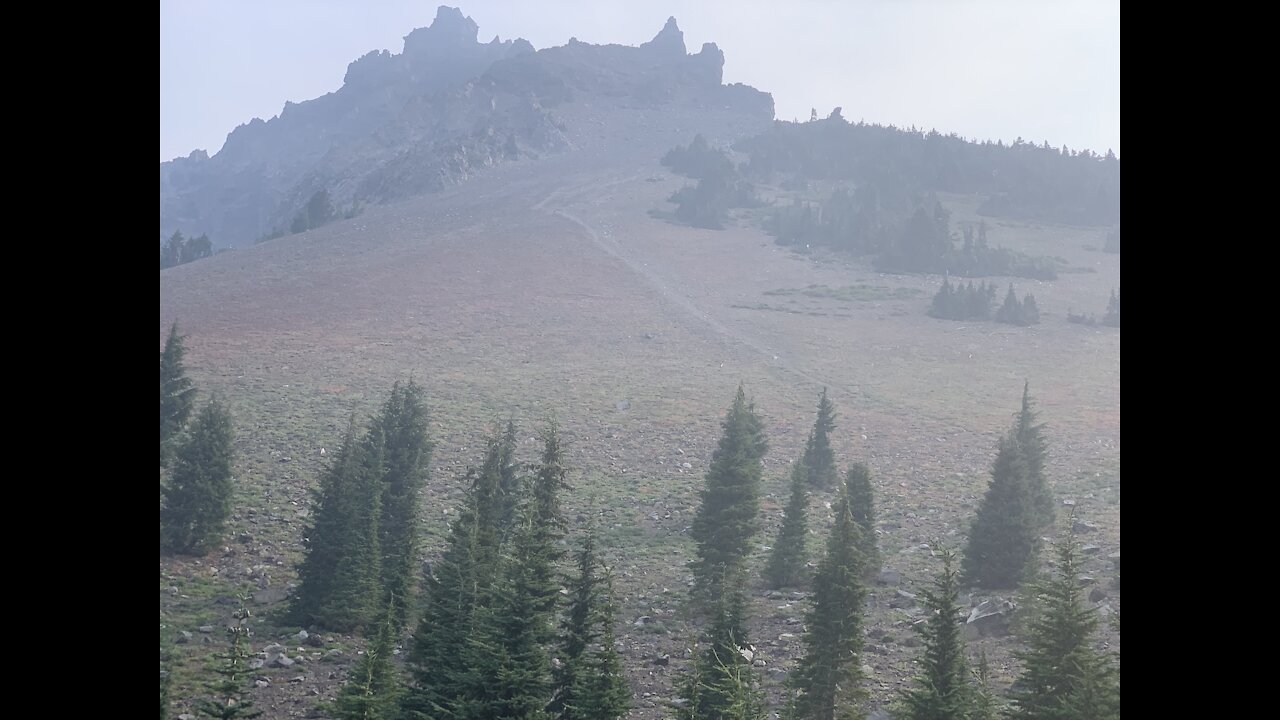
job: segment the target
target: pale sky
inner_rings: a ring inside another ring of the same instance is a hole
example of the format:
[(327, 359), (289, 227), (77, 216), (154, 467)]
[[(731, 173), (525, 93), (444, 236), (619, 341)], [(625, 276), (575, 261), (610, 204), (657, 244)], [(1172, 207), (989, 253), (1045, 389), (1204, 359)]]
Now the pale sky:
[[(1024, 140), (1099, 152), (1120, 151), (1120, 0), (653, 0), (625, 2), (606, 0), (460, 0), (454, 4), (479, 25), (479, 40), (526, 38), (538, 49), (565, 44), (571, 36), (588, 43), (637, 45), (654, 37), (669, 16), (676, 16), (689, 52), (697, 52), (704, 42), (715, 42), (725, 53), (724, 82), (744, 82), (773, 95), (778, 119), (807, 119), (812, 107), (823, 117), (841, 105), (845, 119), (928, 128), (978, 139)], [(160, 161), (203, 149), (214, 155), (231, 130), (257, 116), (267, 120), (280, 112), (286, 100), (301, 102), (340, 88), (348, 63), (371, 50), (401, 51), (405, 34), (431, 23), (440, 0), (160, 0)]]

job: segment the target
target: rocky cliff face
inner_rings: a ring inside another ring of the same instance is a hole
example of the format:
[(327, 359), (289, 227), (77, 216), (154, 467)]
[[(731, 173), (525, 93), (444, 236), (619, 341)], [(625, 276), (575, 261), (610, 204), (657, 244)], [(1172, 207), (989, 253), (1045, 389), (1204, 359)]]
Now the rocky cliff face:
[(415, 29), (406, 37), (402, 53), (371, 52), (351, 63), (340, 90), (303, 103), (287, 103), (280, 115), (268, 121), (255, 119), (231, 132), (222, 150), (211, 157), (202, 151), (160, 164), (160, 230), (162, 239), (179, 228), (186, 234), (208, 233), (218, 245), (245, 245), (277, 229), (288, 229), (290, 219), (315, 191), (326, 189), (339, 210), (356, 202), (373, 203), (452, 186), (495, 164), (573, 150), (579, 129), (564, 121), (565, 110), (576, 104), (593, 103), (635, 108), (710, 108), (739, 115), (750, 124), (768, 125), (774, 115), (771, 96), (742, 85), (722, 86), (723, 52), (709, 42), (697, 54), (688, 54), (675, 18), (671, 18), (653, 40), (638, 47), (589, 45), (572, 39), (567, 45), (536, 51), (526, 40), (477, 42), (478, 26), (458, 9), (441, 6), (431, 27)]

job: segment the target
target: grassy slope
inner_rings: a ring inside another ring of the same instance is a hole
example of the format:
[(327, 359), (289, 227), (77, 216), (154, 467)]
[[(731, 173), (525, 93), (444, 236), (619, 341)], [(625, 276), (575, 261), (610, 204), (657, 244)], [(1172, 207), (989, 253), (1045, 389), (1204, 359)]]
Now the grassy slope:
[[(493, 421), (513, 414), (522, 427), (525, 459), (537, 455), (532, 431), (550, 413), (559, 417), (575, 469), (569, 512), (600, 523), (624, 593), (619, 627), (637, 700), (633, 718), (658, 717), (690, 635), (681, 608), (696, 492), (736, 383), (744, 380), (764, 415), (769, 436), (765, 544), (780, 518), (787, 464), (799, 455), (820, 386), (827, 385), (841, 415), (834, 439), (839, 461), (867, 461), (875, 475), (886, 567), (902, 570), (906, 590), (925, 582), (933, 567), (919, 545), (938, 535), (959, 546), (985, 483), (997, 435), (1010, 424), (1024, 378), (1030, 379), (1052, 442), (1049, 469), (1059, 495), (1077, 500), (1078, 515), (1102, 527), (1084, 540), (1103, 546), (1088, 569), (1105, 578), (1104, 557), (1119, 547), (1119, 332), (1067, 324), (1066, 307), (1100, 313), (1119, 278), (1119, 257), (1082, 249), (1101, 244), (1101, 231), (990, 221), (992, 242), (1096, 268), (1051, 282), (1014, 281), (1038, 297), (1043, 323), (1031, 328), (934, 320), (923, 314), (940, 277), (879, 275), (857, 263), (790, 256), (757, 230), (736, 226), (720, 233), (673, 226), (645, 214), (683, 183), (649, 160), (605, 164), (583, 154), (502, 168), (458, 191), (371, 210), (359, 218), (161, 273), (161, 335), (175, 317), (189, 336), (189, 365), (203, 392), (219, 391), (237, 416), (241, 495), (226, 550), (201, 559), (161, 560), (160, 620), (174, 632), (229, 618), (232, 606), (215, 602), (240, 588), (291, 583), (312, 485), (349, 414), (371, 412), (395, 379), (413, 376), (429, 390), (437, 453), (423, 506), (429, 559), (460, 497), (459, 475), (480, 453), (482, 434)], [(255, 692), (270, 717), (301, 717), (340, 680), (359, 640), (330, 636), (345, 655), (287, 670), (264, 670), (272, 685)], [(886, 606), (894, 588), (879, 588), (871, 601), (873, 693), (883, 701), (912, 673), (905, 614)], [(798, 634), (803, 604), (756, 593), (757, 639), (773, 689), (791, 659), (786, 633)], [(171, 697), (188, 698), (211, 646), (196, 640), (177, 647), (182, 666)], [(769, 295), (770, 291), (816, 285), (840, 288), (859, 284), (889, 288), (885, 295)], [(269, 606), (262, 607), (256, 649), (295, 629), (278, 627)], [(1009, 680), (1008, 641), (983, 640), (1000, 673)], [(972, 216), (972, 198), (945, 198), (957, 221)], [(801, 309), (800, 314), (749, 309), (760, 305)], [(659, 653), (675, 658), (669, 667), (650, 664)], [(641, 614), (659, 621), (642, 628), (631, 624)]]

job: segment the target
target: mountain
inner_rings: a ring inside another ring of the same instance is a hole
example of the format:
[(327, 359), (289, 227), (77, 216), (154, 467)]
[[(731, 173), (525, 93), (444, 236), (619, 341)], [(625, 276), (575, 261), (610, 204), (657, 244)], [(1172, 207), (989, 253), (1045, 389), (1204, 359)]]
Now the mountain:
[(505, 162), (534, 160), (594, 141), (599, 129), (590, 118), (601, 111), (658, 111), (677, 123), (681, 111), (715, 110), (716, 122), (702, 122), (708, 131), (741, 128), (742, 133), (766, 128), (773, 119), (772, 96), (743, 85), (722, 85), (723, 53), (711, 42), (689, 55), (675, 18), (670, 18), (653, 40), (638, 47), (577, 42), (537, 51), (524, 39), (479, 43), (477, 24), (456, 8), (441, 6), (432, 25), (408, 33), (401, 54), (373, 51), (350, 63), (341, 89), (302, 103), (287, 103), (280, 115), (267, 121), (256, 118), (230, 132), (223, 148), (210, 158), (203, 150), (160, 164), (160, 238), (180, 229), (188, 235), (208, 233), (218, 246), (240, 246), (289, 227), (291, 219), (316, 191), (325, 190), (338, 210), (440, 190), (464, 182), (482, 170)]

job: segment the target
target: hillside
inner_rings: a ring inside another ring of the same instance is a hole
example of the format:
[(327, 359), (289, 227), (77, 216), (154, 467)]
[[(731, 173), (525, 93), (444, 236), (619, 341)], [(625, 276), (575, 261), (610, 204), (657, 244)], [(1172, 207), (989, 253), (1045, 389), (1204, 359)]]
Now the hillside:
[[(1026, 378), (1048, 426), (1048, 471), (1058, 502), (1073, 501), (1077, 518), (1094, 526), (1085, 568), (1117, 610), (1120, 598), (1107, 557), (1120, 549), (1120, 341), (1118, 329), (1069, 324), (1066, 310), (1099, 307), (1120, 281), (1119, 255), (1099, 252), (1105, 229), (987, 217), (993, 242), (1032, 254), (1060, 256), (1076, 271), (1049, 281), (1015, 280), (1019, 292), (1034, 291), (1044, 319), (1032, 328), (935, 320), (924, 314), (941, 275), (877, 273), (860, 259), (834, 254), (798, 254), (775, 243), (749, 211), (735, 211), (725, 231), (688, 228), (651, 213), (688, 182), (658, 163), (666, 151), (700, 133), (723, 148), (770, 127), (773, 103), (763, 92), (721, 85), (722, 54), (713, 45), (689, 56), (674, 21), (640, 49), (579, 43), (534, 52), (519, 41), (479, 45), (474, 24), (442, 8), (432, 28), (411, 33), (401, 55), (372, 55), (355, 62), (341, 91), (236, 130), (221, 153), (161, 164), (161, 233), (180, 225), (245, 247), (160, 272), (160, 341), (174, 320), (188, 336), (188, 366), (203, 395), (220, 393), (236, 419), (239, 493), (224, 548), (201, 558), (161, 558), (160, 615), (168, 633), (192, 633), (176, 650), (175, 714), (186, 711), (212, 649), (200, 627), (225, 623), (238, 589), (255, 591), (255, 651), (272, 642), (302, 646), (276, 615), (293, 581), (314, 486), (353, 411), (367, 417), (395, 380), (411, 377), (426, 388), (436, 449), (425, 496), (423, 561), (434, 561), (461, 499), (463, 471), (480, 460), (484, 432), (512, 416), (520, 426), (522, 460), (535, 459), (537, 429), (549, 415), (559, 420), (569, 453), (568, 515), (596, 523), (622, 595), (618, 633), (635, 701), (630, 718), (661, 718), (696, 632), (684, 608), (692, 546), (687, 532), (723, 415), (740, 381), (754, 397), (769, 437), (761, 546), (768, 545), (780, 521), (790, 463), (801, 455), (819, 391), (825, 386), (839, 413), (833, 443), (840, 468), (859, 460), (872, 468), (884, 567), (900, 575), (871, 589), (866, 653), (874, 708), (883, 708), (914, 674), (913, 608), (898, 591), (917, 592), (935, 569), (924, 546), (932, 537), (960, 547), (988, 479), (997, 436), (1008, 428)], [(315, 717), (316, 702), (333, 696), (364, 641), (324, 632), (322, 644), (296, 652), (307, 661), (289, 668), (264, 668), (254, 698), (270, 718)], [(752, 626), (769, 694), (776, 699), (793, 664), (804, 602), (752, 585)], [(358, 196), (371, 201), (360, 216), (251, 246), (254, 235), (287, 218), (321, 184), (342, 204)], [(1013, 680), (1012, 637), (986, 637), (969, 642), (990, 655), (1001, 687)], [(979, 221), (985, 195), (942, 193), (954, 221)], [(812, 504), (816, 548), (830, 520), (828, 495)], [(520, 152), (502, 158), (499, 149), (513, 133)], [(785, 192), (761, 182), (765, 197)], [(431, 52), (459, 60), (439, 65)]]

